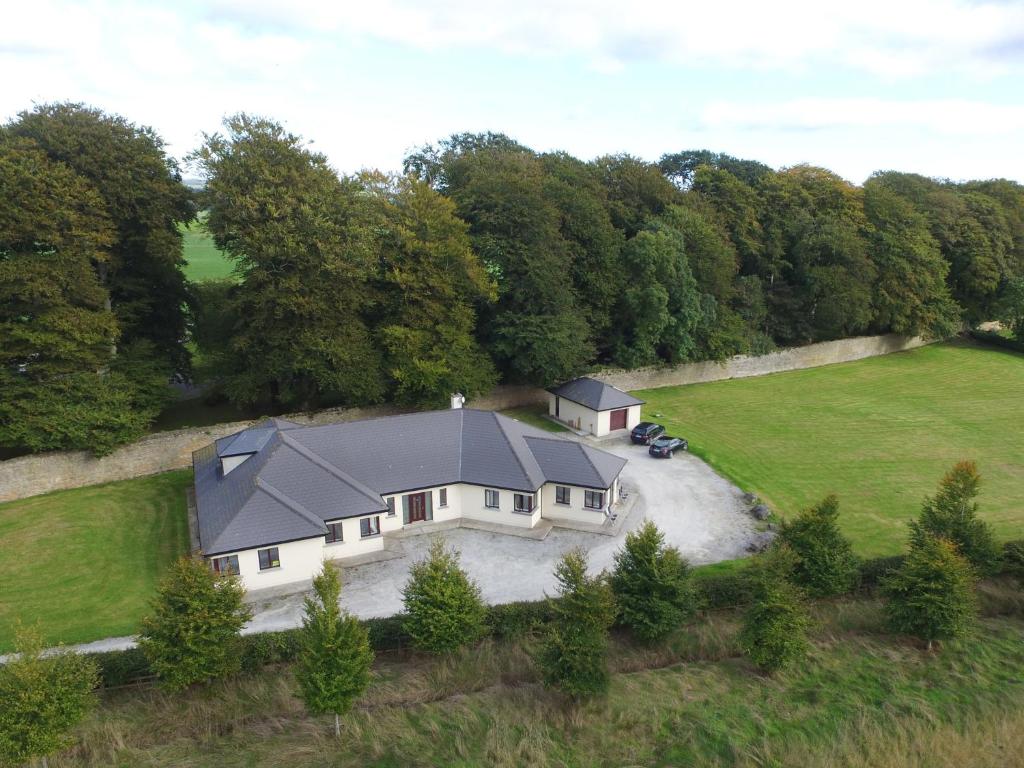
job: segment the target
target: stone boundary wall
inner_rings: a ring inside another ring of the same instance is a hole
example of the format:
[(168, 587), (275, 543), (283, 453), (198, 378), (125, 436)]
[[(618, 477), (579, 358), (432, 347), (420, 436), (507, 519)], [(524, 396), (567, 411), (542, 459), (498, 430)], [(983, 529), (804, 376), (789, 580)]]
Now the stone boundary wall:
[[(24, 498), (53, 491), (126, 479), (191, 467), (191, 453), (214, 440), (241, 430), (255, 422), (241, 421), (153, 434), (118, 449), (108, 456), (97, 458), (86, 452), (56, 452), (20, 457), (0, 462), (0, 502)], [(916, 348), (927, 343), (921, 339), (890, 335), (847, 339), (782, 350), (759, 357), (739, 356), (723, 362), (690, 363), (672, 367), (656, 367), (631, 370), (604, 370), (591, 375), (624, 390), (641, 389), (747, 377), (849, 361)], [(544, 389), (527, 386), (501, 385), (486, 396), (470, 401), (467, 406), (487, 410), (497, 410), (547, 402)], [(362, 408), (335, 408), (308, 414), (294, 414), (283, 417), (304, 424), (322, 424), (392, 415), (403, 411), (394, 405)]]

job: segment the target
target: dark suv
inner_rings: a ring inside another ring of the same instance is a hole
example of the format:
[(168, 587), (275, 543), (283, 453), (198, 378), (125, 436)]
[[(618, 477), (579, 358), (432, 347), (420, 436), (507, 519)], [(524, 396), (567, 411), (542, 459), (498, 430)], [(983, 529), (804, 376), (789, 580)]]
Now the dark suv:
[(664, 434), (666, 430), (663, 426), (650, 422), (642, 422), (633, 428), (630, 437), (633, 444), (648, 445), (659, 437)]

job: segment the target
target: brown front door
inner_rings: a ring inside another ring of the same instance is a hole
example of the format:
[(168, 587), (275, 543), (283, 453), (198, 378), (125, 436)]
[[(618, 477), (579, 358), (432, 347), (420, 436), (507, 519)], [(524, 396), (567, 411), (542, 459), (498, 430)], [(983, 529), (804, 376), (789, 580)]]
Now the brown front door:
[(627, 410), (624, 409), (616, 410), (610, 412), (610, 430), (625, 429), (627, 424)]
[(426, 502), (424, 493), (409, 495), (409, 522), (411, 523), (426, 520)]

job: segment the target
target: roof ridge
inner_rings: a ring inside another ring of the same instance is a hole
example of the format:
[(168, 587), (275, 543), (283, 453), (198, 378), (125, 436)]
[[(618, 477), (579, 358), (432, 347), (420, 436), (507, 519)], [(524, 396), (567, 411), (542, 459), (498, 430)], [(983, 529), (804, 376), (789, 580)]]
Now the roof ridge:
[(276, 500), (286, 507), (313, 524), (326, 529), (324, 522), (320, 517), (315, 515), (298, 502), (288, 496), (261, 477), (257, 476), (254, 484), (257, 490), (262, 491)]
[(289, 435), (283, 432), (278, 435), (282, 442), (310, 461), (349, 485), (372, 501), (383, 503), (382, 495), (374, 490), (299, 442)]
[(603, 477), (601, 473), (591, 459), (587, 450), (588, 447), (581, 442), (577, 441), (573, 441), (578, 445), (583, 455), (599, 479)]
[[(519, 467), (527, 481), (532, 483), (533, 481), (529, 473), (523, 464), (505, 429), (497, 412), (490, 412), (498, 427), (499, 431), (513, 455)], [(543, 470), (540, 475), (544, 475)], [(526, 450), (529, 450), (528, 445)], [(532, 458), (532, 450), (531, 455)]]

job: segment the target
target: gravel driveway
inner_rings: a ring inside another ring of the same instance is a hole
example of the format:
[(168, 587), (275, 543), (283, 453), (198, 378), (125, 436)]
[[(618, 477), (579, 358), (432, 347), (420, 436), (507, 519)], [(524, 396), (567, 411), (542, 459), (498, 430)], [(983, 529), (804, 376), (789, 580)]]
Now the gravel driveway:
[[(461, 552), (463, 569), (480, 585), (485, 600), (492, 603), (538, 599), (554, 591), (553, 567), (564, 552), (578, 545), (588, 549), (592, 570), (613, 567), (613, 553), (620, 548), (626, 532), (640, 525), (643, 519), (651, 519), (693, 564), (702, 564), (742, 556), (755, 531), (753, 520), (746, 514), (741, 491), (711, 470), (703, 461), (685, 452), (670, 459), (652, 459), (644, 446), (633, 446), (624, 440), (594, 442), (595, 446), (629, 459), (622, 475), (623, 488), (636, 497), (628, 519), (617, 537), (555, 528), (541, 541), (461, 528), (435, 534), (403, 538), (404, 558), (343, 569), (343, 606), (361, 618), (393, 615), (401, 610), (401, 590), (411, 563), (423, 557), (434, 536), (442, 536)], [(299, 625), (302, 613), (302, 595), (286, 595), (255, 603), (256, 614), (247, 631), (253, 632), (282, 629)]]

